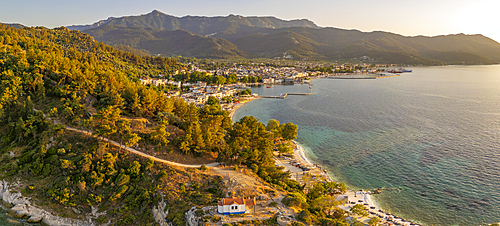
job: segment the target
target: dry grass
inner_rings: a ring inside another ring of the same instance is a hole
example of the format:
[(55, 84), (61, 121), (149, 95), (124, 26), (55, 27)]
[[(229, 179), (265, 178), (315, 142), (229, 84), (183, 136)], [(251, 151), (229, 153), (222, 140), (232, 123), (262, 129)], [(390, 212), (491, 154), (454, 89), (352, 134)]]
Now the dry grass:
[(215, 162), (216, 157), (216, 153), (206, 153), (202, 156), (196, 157), (191, 154), (185, 154), (181, 152), (178, 148), (171, 145), (166, 146), (168, 147), (163, 147), (159, 150), (155, 152), (155, 146), (149, 144), (146, 148), (139, 150), (145, 153), (162, 159), (174, 162), (185, 164), (197, 165), (202, 164), (206, 164)]

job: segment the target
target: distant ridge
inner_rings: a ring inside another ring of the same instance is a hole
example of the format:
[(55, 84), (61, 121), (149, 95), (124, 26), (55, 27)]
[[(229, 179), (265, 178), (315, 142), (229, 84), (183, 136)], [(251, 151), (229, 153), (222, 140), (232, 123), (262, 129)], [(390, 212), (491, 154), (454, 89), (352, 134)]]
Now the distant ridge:
[(76, 25), (68, 26), (67, 28), (71, 30), (79, 30), (81, 31), (89, 29), (96, 28), (107, 24), (112, 20), (117, 18), (111, 17), (107, 18), (109, 19), (99, 21), (93, 24), (89, 25)]
[(311, 21), (306, 19), (296, 20), (282, 20), (275, 17), (247, 17), (236, 15), (230, 15), (225, 17), (219, 16), (215, 17), (195, 16), (191, 16), (177, 17), (166, 14), (156, 10), (154, 10), (147, 14), (136, 16), (129, 16), (117, 18), (111, 17), (105, 20), (102, 20), (91, 25), (82, 25), (68, 26), (69, 29), (82, 31), (107, 25), (134, 27), (147, 27), (165, 30), (174, 30), (181, 29), (193, 32), (202, 35), (207, 35), (218, 32), (229, 32), (241, 26), (246, 26), (268, 28), (304, 27), (308, 27), (317, 28), (318, 26)]
[(19, 28), (17, 29), (25, 27), (24, 25), (17, 23), (0, 23), (1, 24), (14, 27), (15, 28)]
[(69, 26), (70, 29), (80, 30), (93, 36), (97, 40), (112, 45), (119, 45), (144, 50), (153, 54), (163, 54), (167, 56), (180, 55), (201, 58), (209, 58), (260, 57), (269, 58), (282, 57), (285, 51), (297, 60), (360, 61), (371, 63), (387, 63), (432, 65), (455, 64), (495, 64), (500, 63), (500, 44), (493, 40), (482, 35), (467, 35), (463, 34), (445, 35), (431, 37), (423, 36), (410, 37), (383, 31), (365, 32), (328, 27), (320, 27), (308, 19), (292, 20), (282, 20), (275, 17), (248, 17), (233, 15), (222, 17), (189, 16), (175, 17), (155, 10), (147, 14), (114, 18), (109, 18), (90, 25)]
[(107, 25), (97, 28), (84, 31), (91, 34), (95, 39), (114, 46), (127, 46), (146, 51), (152, 54), (161, 54), (171, 56), (181, 55), (186, 57), (209, 58), (224, 58), (247, 57), (249, 56), (232, 43), (224, 39), (218, 38), (213, 38), (199, 35), (189, 31), (181, 30), (162, 30), (153, 28), (135, 27), (128, 27)]

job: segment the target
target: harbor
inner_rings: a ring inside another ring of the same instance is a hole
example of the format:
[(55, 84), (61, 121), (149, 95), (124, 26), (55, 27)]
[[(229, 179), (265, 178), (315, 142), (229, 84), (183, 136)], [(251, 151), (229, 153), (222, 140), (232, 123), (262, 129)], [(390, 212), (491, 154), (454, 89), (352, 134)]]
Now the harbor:
[(259, 96), (262, 98), (271, 98), (284, 99), (289, 95), (312, 95), (313, 92), (312, 87), (313, 86), (309, 86), (310, 90), (311, 90), (310, 93), (283, 93), (278, 96)]

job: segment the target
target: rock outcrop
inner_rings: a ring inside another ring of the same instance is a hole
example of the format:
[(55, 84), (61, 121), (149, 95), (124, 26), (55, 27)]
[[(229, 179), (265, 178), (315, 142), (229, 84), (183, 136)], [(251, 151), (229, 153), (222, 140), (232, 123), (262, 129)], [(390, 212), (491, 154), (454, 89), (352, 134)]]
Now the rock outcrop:
[(195, 226), (199, 225), (198, 222), (199, 219), (198, 218), (196, 215), (196, 211), (197, 209), (196, 207), (192, 207), (185, 215), (186, 215), (187, 225), (190, 226)]
[(169, 224), (166, 219), (167, 216), (169, 212), (168, 209), (166, 210), (165, 211), (166, 203), (164, 200), (164, 196), (162, 192), (160, 192), (160, 194), (162, 198), (161, 202), (159, 202), (158, 206), (153, 208), (152, 210), (153, 216), (156, 222), (159, 223), (160, 226), (165, 226), (169, 225)]
[(87, 221), (65, 218), (55, 216), (47, 211), (34, 206), (30, 203), (29, 199), (25, 198), (19, 193), (12, 192), (9, 187), (9, 183), (5, 181), (0, 181), (0, 196), (2, 199), (5, 208), (8, 208), (7, 212), (13, 216), (19, 218), (28, 218), (28, 222), (41, 222), (46, 225), (53, 226), (93, 226), (93, 224), (89, 218)]

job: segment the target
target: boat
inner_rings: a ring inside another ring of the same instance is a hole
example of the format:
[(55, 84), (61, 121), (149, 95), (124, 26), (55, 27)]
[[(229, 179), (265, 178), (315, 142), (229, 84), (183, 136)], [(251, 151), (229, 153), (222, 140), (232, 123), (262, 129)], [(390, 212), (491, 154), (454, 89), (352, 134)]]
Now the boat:
[(392, 69), (387, 71), (387, 72), (392, 73), (407, 73), (412, 72), (412, 70), (403, 68), (399, 68), (397, 69)]
[(270, 86), (266, 86), (266, 88), (272, 88)]
[(389, 73), (394, 73), (394, 74), (398, 73), (402, 73), (402, 71), (398, 69), (393, 69), (386, 71)]

